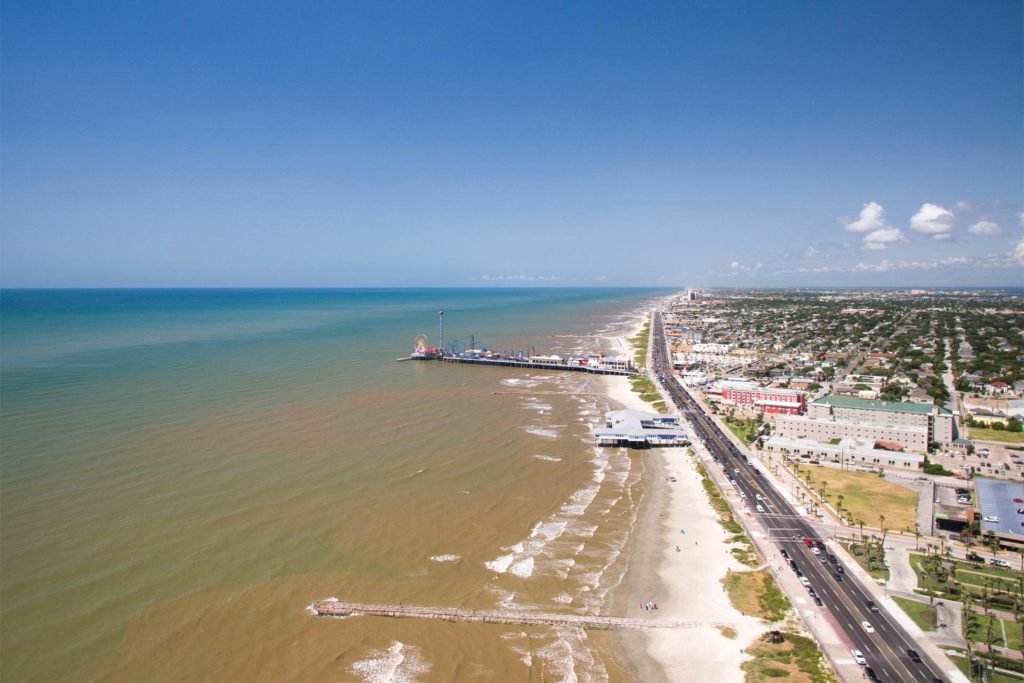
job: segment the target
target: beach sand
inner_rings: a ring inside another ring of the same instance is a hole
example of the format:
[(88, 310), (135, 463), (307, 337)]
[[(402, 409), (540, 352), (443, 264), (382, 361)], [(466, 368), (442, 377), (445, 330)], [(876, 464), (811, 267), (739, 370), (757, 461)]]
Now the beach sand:
[[(744, 616), (733, 608), (720, 582), (729, 570), (746, 570), (729, 552), (725, 532), (718, 523), (718, 517), (706, 497), (694, 460), (683, 448), (636, 451), (634, 456), (645, 460), (644, 501), (629, 543), (630, 564), (622, 583), (612, 594), (612, 613), (635, 617), (705, 622), (729, 622), (736, 630), (736, 639), (726, 638), (716, 626), (619, 633), (614, 640), (615, 653), (621, 665), (638, 681), (743, 681), (744, 673), (739, 667), (747, 658), (743, 651), (766, 628), (758, 619)], [(650, 410), (623, 378), (605, 378), (609, 398), (626, 409)], [(658, 603), (656, 612), (644, 609), (643, 605), (648, 602)], [(637, 331), (641, 327), (646, 315), (638, 317)], [(676, 483), (666, 480), (669, 474), (676, 476)]]

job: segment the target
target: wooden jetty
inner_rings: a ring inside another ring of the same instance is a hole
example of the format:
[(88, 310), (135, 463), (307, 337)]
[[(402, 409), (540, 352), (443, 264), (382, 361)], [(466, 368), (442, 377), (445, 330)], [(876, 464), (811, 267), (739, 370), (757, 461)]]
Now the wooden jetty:
[(476, 610), (398, 605), (350, 603), (331, 598), (317, 601), (308, 606), (308, 610), (317, 616), (344, 617), (364, 615), (399, 618), (415, 618), (441, 620), (452, 622), (477, 622), (503, 624), (561, 626), (606, 630), (632, 629), (636, 630), (670, 628), (709, 628), (735, 626), (730, 622), (715, 622), (681, 621), (589, 615), (548, 613), (512, 610)]

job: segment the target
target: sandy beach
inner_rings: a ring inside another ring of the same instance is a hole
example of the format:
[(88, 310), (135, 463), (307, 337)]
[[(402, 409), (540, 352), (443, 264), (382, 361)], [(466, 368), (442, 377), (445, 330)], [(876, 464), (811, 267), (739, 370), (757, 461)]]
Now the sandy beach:
[[(729, 638), (714, 626), (620, 634), (616, 639), (616, 653), (623, 666), (639, 681), (743, 681), (741, 665), (746, 658), (743, 649), (765, 630), (759, 619), (745, 616), (733, 608), (720, 582), (729, 570), (746, 570), (729, 552), (725, 532), (718, 523), (718, 516), (706, 498), (693, 458), (683, 449), (656, 449), (637, 452), (635, 457), (645, 460), (644, 497), (641, 511), (629, 542), (630, 564), (622, 584), (614, 591), (612, 608), (618, 614), (648, 618), (732, 623), (737, 637)], [(610, 400), (628, 409), (651, 410), (621, 377), (604, 379)], [(629, 336), (633, 336), (641, 328), (646, 312)], [(622, 349), (631, 352), (628, 341), (621, 339)], [(644, 608), (647, 603), (657, 603), (657, 611)], [(668, 475), (675, 476), (676, 482), (668, 482)]]

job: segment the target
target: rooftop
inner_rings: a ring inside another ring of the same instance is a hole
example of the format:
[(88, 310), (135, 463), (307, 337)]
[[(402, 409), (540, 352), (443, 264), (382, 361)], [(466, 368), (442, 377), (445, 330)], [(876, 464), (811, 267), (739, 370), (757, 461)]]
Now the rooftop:
[[(1017, 509), (1024, 507), (1024, 503), (1016, 503), (1015, 499), (1024, 499), (1024, 485), (1018, 482), (978, 477), (974, 479), (977, 500), (982, 518), (980, 522), (982, 530), (986, 532), (1024, 536), (1024, 529), (1021, 525), (1024, 520), (1024, 515), (1017, 514)], [(984, 517), (997, 517), (999, 522), (987, 522)]]
[(632, 444), (647, 444), (651, 445), (680, 443), (686, 439), (686, 434), (680, 427), (679, 421), (677, 417), (642, 411), (628, 410), (606, 412), (606, 427), (595, 429), (594, 434), (598, 441), (628, 442)]
[[(934, 407), (933, 405), (879, 400), (872, 400), (839, 396), (826, 396), (815, 401), (816, 404), (827, 404), (835, 407), (900, 412), (923, 414), (931, 414)], [(939, 415), (952, 414), (946, 408), (937, 407)]]

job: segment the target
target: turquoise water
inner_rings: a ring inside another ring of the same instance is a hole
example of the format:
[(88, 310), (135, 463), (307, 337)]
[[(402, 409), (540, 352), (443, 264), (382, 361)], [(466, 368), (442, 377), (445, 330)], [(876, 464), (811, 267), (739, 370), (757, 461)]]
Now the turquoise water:
[[(253, 666), (248, 678), (294, 677), (371, 680), (360, 673), (377, 652), (402, 642), (433, 671), (473, 642), (486, 670), (513, 675), (521, 657), (485, 631), (468, 631), (458, 647), (435, 632), (402, 625), (347, 624), (351, 648), (322, 660), (339, 637), (296, 607), (346, 586), (351, 593), (448, 604), (494, 606), (494, 561), (531, 525), (552, 514), (590, 479), (594, 460), (581, 440), (605, 404), (579, 407), (592, 379), (393, 361), (409, 352), (416, 333), (437, 339), (437, 310), (445, 309), (446, 339), (544, 351), (593, 350), (652, 290), (517, 289), (481, 290), (404, 290), (77, 290), (0, 292), (0, 440), (3, 511), (0, 523), (2, 670), (4, 680), (103, 679), (222, 680), (241, 666)], [(563, 593), (565, 576), (540, 572), (512, 591), (537, 601)], [(520, 382), (547, 390), (524, 405), (512, 404), (497, 391)], [(313, 649), (300, 659), (276, 637), (298, 636)], [(223, 624), (225, 608), (248, 601), (257, 606)], [(267, 641), (259, 656), (238, 649)], [(624, 486), (636, 480), (622, 459)]]

